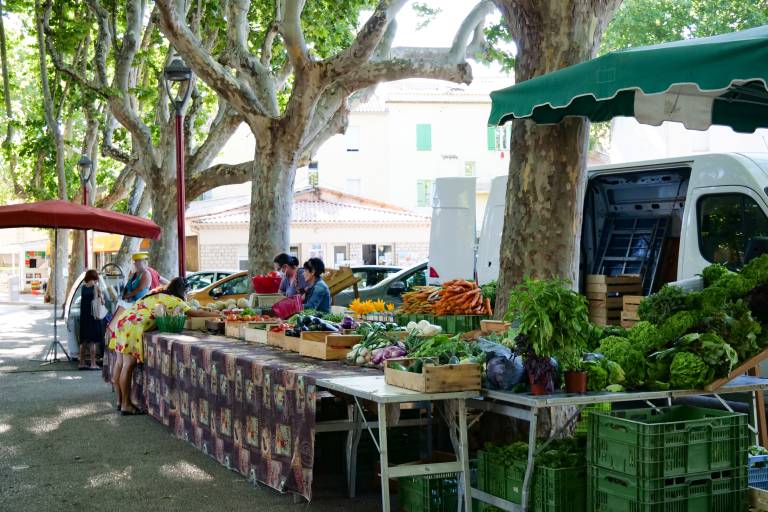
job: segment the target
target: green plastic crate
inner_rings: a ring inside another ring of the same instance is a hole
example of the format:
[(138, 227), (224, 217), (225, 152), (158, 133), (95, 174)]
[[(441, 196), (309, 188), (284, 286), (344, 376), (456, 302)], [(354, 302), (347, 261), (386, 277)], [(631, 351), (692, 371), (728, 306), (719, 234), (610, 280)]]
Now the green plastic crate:
[(626, 475), (653, 478), (673, 477), (695, 473), (704, 473), (741, 467), (746, 467), (749, 433), (745, 414), (688, 406), (674, 406), (656, 410), (651, 408), (626, 410), (609, 413), (592, 413), (589, 418), (587, 457), (590, 464), (622, 473)]
[(747, 476), (745, 468), (734, 470), (658, 479), (647, 479), (629, 476), (601, 468), (590, 467), (588, 510), (596, 512), (742, 512), (746, 510), (747, 488)]
[(590, 414), (596, 412), (611, 412), (612, 408), (612, 404), (610, 402), (606, 403), (600, 403), (587, 405), (580, 410), (580, 417), (574, 429), (574, 433), (579, 434), (587, 434), (589, 420), (588, 419)]
[[(478, 453), (478, 488), (487, 493), (518, 504), (521, 504), (524, 478), (526, 469), (526, 462), (518, 462), (512, 465), (506, 465), (496, 457), (480, 449)], [(496, 511), (501, 509), (490, 505), (481, 504), (481, 511)]]
[(398, 501), (400, 510), (404, 512), (456, 512), (458, 503), (458, 482), (456, 474), (450, 473), (440, 474), (398, 478)]
[(556, 469), (539, 466), (535, 466), (535, 475), (533, 489), (533, 512), (582, 512), (586, 511), (587, 491), (587, 470), (586, 466)]

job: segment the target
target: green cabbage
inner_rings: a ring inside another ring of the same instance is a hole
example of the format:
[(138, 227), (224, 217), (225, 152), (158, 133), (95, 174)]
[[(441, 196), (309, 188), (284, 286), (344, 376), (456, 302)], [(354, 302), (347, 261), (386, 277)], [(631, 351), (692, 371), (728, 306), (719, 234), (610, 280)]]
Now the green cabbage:
[(642, 384), (645, 379), (645, 369), (647, 362), (643, 351), (628, 339), (615, 336), (611, 336), (602, 340), (598, 352), (602, 354), (609, 360), (614, 361), (619, 364), (624, 371), (627, 386), (634, 388)]
[(714, 373), (707, 363), (698, 355), (688, 352), (679, 352), (674, 357), (670, 366), (670, 384), (675, 389), (699, 389), (713, 380)]
[(662, 347), (666, 341), (662, 336), (658, 328), (654, 325), (647, 321), (640, 321), (628, 331), (628, 338), (641, 348), (645, 352), (654, 351)]

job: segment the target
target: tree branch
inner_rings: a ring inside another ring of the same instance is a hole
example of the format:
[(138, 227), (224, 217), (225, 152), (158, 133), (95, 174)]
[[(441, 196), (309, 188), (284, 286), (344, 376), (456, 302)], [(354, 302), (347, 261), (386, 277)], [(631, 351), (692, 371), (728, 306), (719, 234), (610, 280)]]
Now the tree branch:
[(129, 190), (133, 185), (136, 180), (141, 180), (133, 170), (132, 166), (126, 164), (121, 171), (108, 194), (98, 199), (94, 204), (100, 208), (110, 209), (118, 202), (126, 198)]
[(221, 149), (228, 141), (242, 122), (242, 118), (232, 106), (222, 100), (219, 105), (217, 114), (210, 126), (207, 137), (204, 141), (190, 156), (187, 161), (187, 167), (190, 173), (196, 173), (209, 165)]
[[(474, 7), (462, 22), (455, 36), (447, 58), (449, 62), (456, 63), (463, 62), (467, 54), (467, 48), (470, 43), (470, 39), (476, 31), (476, 27), (482, 27), (486, 17), (494, 12), (495, 8), (491, 0), (482, 0)], [(473, 38), (472, 42), (477, 42)]]
[(211, 87), (238, 110), (245, 117), (266, 116), (266, 111), (261, 103), (250, 88), (231, 74), (227, 69), (201, 48), (200, 43), (179, 15), (174, 4), (174, 0), (156, 0), (160, 13), (160, 24), (161, 30), (171, 43), (184, 57), (188, 65)]
[(301, 25), (300, 17), (306, 0), (277, 0), (277, 22), (279, 30), (285, 44), (287, 53), (295, 70), (299, 70), (304, 68), (309, 62), (309, 58), (306, 43)]
[(329, 60), (329, 68), (334, 78), (344, 75), (355, 68), (367, 62), (379, 44), (387, 29), (407, 0), (381, 0), (373, 13), (359, 32), (351, 45)]
[(279, 32), (277, 23), (272, 22), (270, 25), (264, 37), (264, 40), (262, 44), (260, 55), (260, 63), (267, 68), (271, 65), (272, 51), (274, 41)]
[(232, 165), (228, 164), (218, 164), (210, 167), (204, 171), (191, 176), (186, 177), (187, 202), (191, 201), (207, 191), (219, 186), (243, 183), (251, 179), (251, 175), (253, 167), (253, 161), (247, 161), (241, 163)]

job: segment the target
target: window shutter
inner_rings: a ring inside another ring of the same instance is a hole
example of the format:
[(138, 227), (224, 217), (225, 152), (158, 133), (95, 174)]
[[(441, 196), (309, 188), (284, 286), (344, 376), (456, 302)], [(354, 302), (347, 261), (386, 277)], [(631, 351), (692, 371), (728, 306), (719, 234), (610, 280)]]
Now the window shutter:
[(490, 152), (496, 150), (496, 126), (487, 126), (487, 148)]
[(431, 124), (417, 124), (416, 129), (417, 127), (417, 151), (429, 151), (432, 149), (431, 132)]

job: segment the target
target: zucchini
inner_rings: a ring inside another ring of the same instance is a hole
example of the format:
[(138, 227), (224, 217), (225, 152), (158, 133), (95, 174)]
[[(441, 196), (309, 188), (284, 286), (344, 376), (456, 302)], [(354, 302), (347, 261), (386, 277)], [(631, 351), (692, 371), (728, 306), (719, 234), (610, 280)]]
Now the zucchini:
[(417, 360), (408, 367), (407, 371), (414, 373), (422, 373), (423, 367), (423, 361), (419, 359), (420, 360)]
[(397, 370), (400, 371), (409, 371), (409, 369), (405, 367), (401, 364), (397, 362), (392, 362), (387, 366), (391, 369)]

